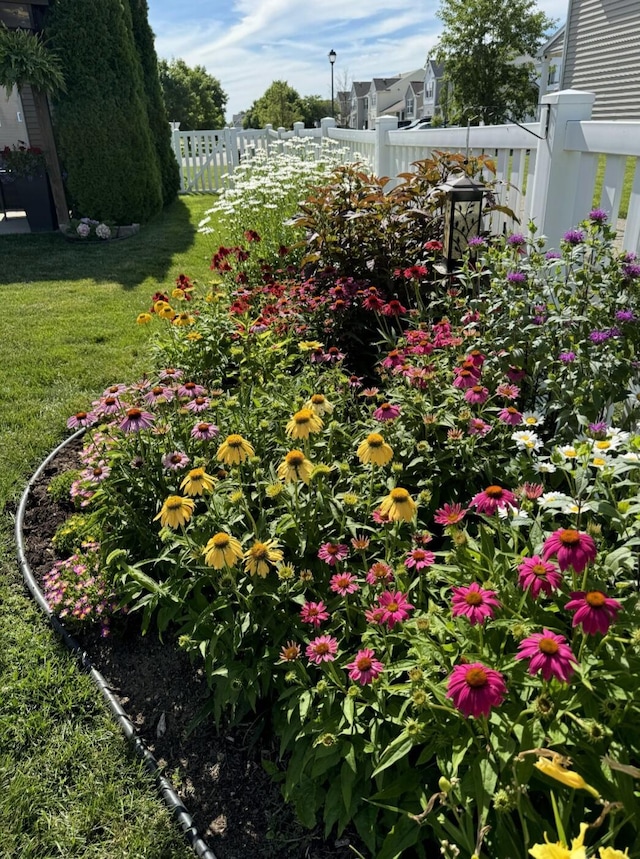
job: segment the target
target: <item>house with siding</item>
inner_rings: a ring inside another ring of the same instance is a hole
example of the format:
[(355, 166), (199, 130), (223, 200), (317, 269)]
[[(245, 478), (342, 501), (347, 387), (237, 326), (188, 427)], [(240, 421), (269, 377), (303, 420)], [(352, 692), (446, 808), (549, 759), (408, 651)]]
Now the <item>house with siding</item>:
[(562, 25), (547, 41), (538, 51), (536, 57), (536, 67), (538, 74), (539, 98), (550, 92), (557, 91), (560, 87), (560, 82), (562, 71), (566, 25)]
[(350, 104), (348, 118), (347, 127), (360, 130), (368, 128), (368, 98), (371, 81), (360, 81), (353, 82), (350, 93), (349, 104)]
[(395, 115), (401, 124), (407, 120), (407, 97), (412, 111), (415, 113), (416, 91), (423, 87), (425, 69), (421, 68), (401, 74), (394, 78), (374, 78), (371, 83), (369, 94), (369, 105), (368, 128), (374, 128), (377, 117), (385, 115)]
[(569, 0), (561, 84), (561, 89), (574, 89), (592, 92), (596, 95), (592, 116), (594, 120), (640, 120), (640, 0)]
[(437, 63), (432, 59), (427, 57), (425, 68), (423, 91), (423, 107), (421, 116), (428, 118), (433, 118), (441, 113), (441, 104), (442, 96), (445, 84), (444, 79), (444, 65)]

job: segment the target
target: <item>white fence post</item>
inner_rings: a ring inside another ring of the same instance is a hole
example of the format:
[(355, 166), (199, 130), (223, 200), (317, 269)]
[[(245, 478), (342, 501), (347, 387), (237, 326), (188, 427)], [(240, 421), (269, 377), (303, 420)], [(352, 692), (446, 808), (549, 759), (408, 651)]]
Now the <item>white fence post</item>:
[(387, 132), (398, 129), (398, 120), (396, 116), (381, 116), (376, 119), (375, 132), (375, 149), (374, 172), (377, 177), (389, 177), (393, 179), (392, 170), (391, 149), (388, 143)]
[(332, 117), (326, 117), (322, 118), (320, 122), (321, 126), (322, 137), (327, 137), (329, 136), (328, 132), (329, 128), (336, 127), (336, 120)]
[[(542, 98), (542, 105), (546, 105), (549, 112), (547, 138), (539, 142), (533, 183), (530, 214), (540, 233), (547, 236), (549, 246), (557, 247), (564, 233), (573, 226), (575, 198), (578, 192), (581, 152), (565, 150), (565, 134), (569, 121), (590, 120), (595, 94), (576, 90), (566, 90), (548, 94)], [(541, 128), (545, 123), (544, 110), (542, 112)]]
[(180, 169), (179, 171), (180, 181), (180, 191), (185, 192), (185, 180), (183, 168), (183, 161), (180, 132), (180, 122), (170, 122), (171, 128), (172, 147), (175, 157)]
[(293, 130), (294, 136), (298, 137), (302, 136), (302, 132), (304, 131), (305, 125), (303, 121), (298, 121), (293, 123)]

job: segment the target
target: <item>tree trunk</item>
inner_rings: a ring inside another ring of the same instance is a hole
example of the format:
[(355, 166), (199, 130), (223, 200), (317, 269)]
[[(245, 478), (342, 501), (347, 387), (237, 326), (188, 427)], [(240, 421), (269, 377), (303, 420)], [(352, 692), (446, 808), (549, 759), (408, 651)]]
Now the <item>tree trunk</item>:
[(34, 103), (44, 145), (43, 148), (59, 227), (65, 230), (69, 223), (69, 212), (55, 142), (47, 97), (45, 93), (37, 88), (32, 88)]

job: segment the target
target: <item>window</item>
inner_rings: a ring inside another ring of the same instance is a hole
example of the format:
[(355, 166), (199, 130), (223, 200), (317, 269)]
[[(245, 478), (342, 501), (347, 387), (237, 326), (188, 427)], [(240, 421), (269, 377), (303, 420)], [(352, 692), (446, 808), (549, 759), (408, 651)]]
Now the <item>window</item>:
[(363, 109), (366, 111), (368, 111), (369, 105), (369, 100), (367, 96), (366, 95), (363, 99)]
[(15, 28), (30, 29), (33, 27), (30, 12), (30, 6), (26, 4), (19, 4), (0, 2), (0, 22), (10, 28)]
[(425, 82), (425, 98), (432, 99), (434, 94), (434, 84), (433, 80), (429, 80), (431, 81)]
[(410, 118), (414, 116), (414, 99), (411, 97), (406, 99), (406, 116)]

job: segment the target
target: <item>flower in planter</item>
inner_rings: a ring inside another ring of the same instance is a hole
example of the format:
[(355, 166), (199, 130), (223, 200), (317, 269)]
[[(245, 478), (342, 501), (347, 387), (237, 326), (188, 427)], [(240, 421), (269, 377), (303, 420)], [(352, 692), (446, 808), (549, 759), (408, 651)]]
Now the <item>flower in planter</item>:
[(41, 174), (46, 168), (44, 153), (39, 147), (27, 147), (23, 141), (19, 141), (18, 145), (13, 147), (5, 146), (0, 155), (0, 167), (8, 172), (17, 176), (33, 176)]

